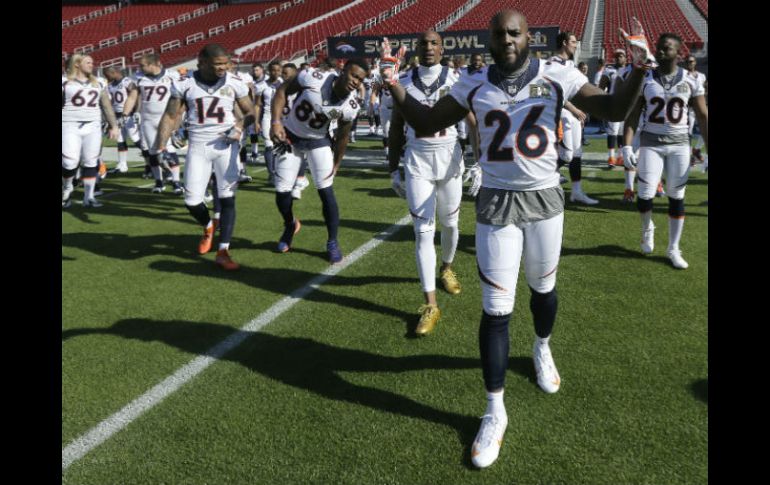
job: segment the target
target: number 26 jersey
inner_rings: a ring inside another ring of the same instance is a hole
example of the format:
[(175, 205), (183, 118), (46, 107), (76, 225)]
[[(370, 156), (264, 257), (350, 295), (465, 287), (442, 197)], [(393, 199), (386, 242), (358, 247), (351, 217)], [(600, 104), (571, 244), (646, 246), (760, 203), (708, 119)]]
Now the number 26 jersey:
[(473, 112), (477, 120), (480, 139), (480, 164), (483, 172), (482, 183), (485, 187), (516, 191), (530, 191), (551, 188), (559, 185), (559, 174), (557, 170), (557, 134), (564, 103), (574, 96), (588, 80), (582, 73), (575, 69), (533, 58), (526, 72), (511, 83), (494, 65), (480, 69), (472, 74), (464, 74), (452, 88), (450, 93), (460, 105)]

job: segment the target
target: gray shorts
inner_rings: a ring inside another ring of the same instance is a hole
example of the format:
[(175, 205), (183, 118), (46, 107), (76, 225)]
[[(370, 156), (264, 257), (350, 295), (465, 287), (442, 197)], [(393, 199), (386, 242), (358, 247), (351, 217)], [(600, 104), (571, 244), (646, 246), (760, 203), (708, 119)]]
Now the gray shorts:
[(480, 223), (492, 225), (503, 225), (518, 224), (549, 219), (563, 212), (565, 198), (563, 189), (559, 186), (546, 189), (531, 191), (513, 191), (502, 189), (487, 188), (482, 186), (477, 196), (476, 203), (476, 220)]

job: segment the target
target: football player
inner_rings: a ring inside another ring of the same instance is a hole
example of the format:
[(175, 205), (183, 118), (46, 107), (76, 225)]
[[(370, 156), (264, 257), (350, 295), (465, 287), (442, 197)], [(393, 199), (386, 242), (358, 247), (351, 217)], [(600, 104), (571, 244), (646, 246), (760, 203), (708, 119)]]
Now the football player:
[(248, 131), (251, 144), (251, 152), (250, 159), (251, 163), (256, 164), (259, 156), (259, 148), (258, 139), (262, 127), (258, 124), (261, 119), (261, 114), (257, 107), (257, 98), (260, 97), (262, 92), (266, 86), (264, 68), (261, 63), (254, 63), (252, 67), (252, 77), (253, 81), (252, 92), (252, 100), (255, 107), (256, 123), (248, 127)]
[(623, 86), (610, 96), (594, 86), (576, 69), (529, 57), (529, 32), (525, 16), (520, 11), (504, 10), (495, 15), (490, 22), (490, 51), (495, 61), (494, 65), (462, 78), (430, 109), (407, 94), (393, 74), (400, 61), (387, 53), (381, 64), (383, 79), (403, 117), (419, 133), (434, 133), (449, 127), (473, 111), (478, 122), (480, 141), (481, 188), (477, 200), (476, 249), (482, 289), (483, 310), (479, 331), (479, 340), (484, 380), (487, 393), (487, 408), (471, 451), (472, 461), (476, 467), (489, 467), (497, 458), (507, 422), (503, 396), (505, 374), (508, 363), (508, 324), (512, 313), (520, 260), (523, 254), (526, 278), (532, 293), (530, 302), (536, 334), (533, 352), (538, 385), (547, 393), (557, 392), (561, 382), (548, 344), (556, 317), (557, 301), (555, 286), (562, 237), (564, 198), (557, 171), (556, 135), (563, 103), (570, 100), (579, 110), (611, 120), (623, 120), (638, 98), (644, 71), (653, 65), (654, 59), (650, 53), (640, 25), (636, 20), (631, 36), (624, 34), (632, 49), (637, 67)]
[[(293, 237), (300, 229), (300, 221), (294, 217), (292, 209), (293, 201), (291, 192), (295, 185), (302, 159), (306, 158), (323, 207), (323, 214), (327, 229), (327, 253), (331, 264), (342, 262), (343, 257), (337, 239), (339, 220), (339, 212), (332, 184), (347, 147), (353, 118), (358, 114), (359, 106), (355, 99), (360, 85), (368, 73), (368, 66), (363, 60), (353, 59), (347, 62), (341, 74), (311, 69), (304, 71), (278, 88), (272, 103), (271, 139), (277, 144), (276, 175), (275, 182), (277, 207), (284, 220), (284, 230), (278, 244), (278, 252), (287, 252), (291, 248)], [(288, 115), (282, 119), (281, 114), (287, 102), (287, 97), (296, 93), (297, 96)], [(328, 128), (332, 120), (338, 120), (338, 133), (333, 143)]]
[(625, 130), (624, 159), (626, 154), (633, 156), (626, 164), (632, 166), (637, 165), (630, 145), (636, 130), (640, 113), (644, 114), (644, 125), (641, 132), (637, 171), (638, 177), (637, 207), (640, 213), (642, 230), (641, 249), (644, 254), (651, 254), (654, 248), (654, 224), (652, 220), (653, 198), (664, 170), (667, 188), (669, 221), (669, 238), (667, 254), (675, 268), (685, 269), (690, 265), (683, 259), (679, 245), (685, 217), (684, 198), (690, 168), (689, 113), (688, 106), (692, 106), (707, 147), (708, 140), (708, 111), (705, 101), (703, 85), (676, 64), (682, 42), (681, 38), (675, 34), (665, 33), (659, 37), (656, 47), (656, 58), (660, 66), (645, 76), (641, 98), (628, 119)]
[[(441, 315), (436, 298), (436, 252), (434, 244), (436, 212), (442, 227), (441, 234), (442, 263), (439, 272), (442, 285), (448, 293), (455, 295), (461, 293), (461, 286), (451, 266), (454, 258), (459, 238), (459, 212), (462, 195), (463, 154), (458, 139), (458, 130), (453, 126), (435, 133), (416, 132), (410, 125), (406, 124), (398, 109), (394, 109), (391, 117), (389, 137), (390, 141), (389, 166), (393, 188), (399, 196), (406, 197), (413, 222), (416, 241), (415, 252), (418, 272), (426, 303), (419, 308), (420, 320), (414, 332), (421, 337), (433, 331)], [(432, 106), (443, 96), (447, 95), (450, 89), (458, 80), (455, 70), (440, 65), (439, 61), (443, 53), (442, 37), (436, 31), (427, 31), (418, 38), (416, 50), (420, 65), (399, 75), (399, 82), (411, 96), (426, 106)], [(405, 144), (406, 148), (404, 158), (405, 186), (399, 171), (400, 154)]]
[(62, 83), (62, 209), (71, 207), (70, 195), (74, 189), (73, 183), (78, 166), (82, 164), (81, 179), (84, 189), (83, 207), (100, 207), (104, 205), (93, 197), (98, 173), (98, 161), (102, 146), (102, 112), (109, 126), (108, 135), (110, 139), (117, 139), (119, 130), (117, 120), (112, 107), (106, 84), (98, 81), (94, 74), (93, 59), (88, 55), (75, 54), (67, 60), (66, 78)]
[[(607, 144), (609, 152), (608, 160), (607, 164), (610, 169), (616, 166), (624, 166), (623, 161), (616, 156), (616, 149), (619, 149), (623, 144), (623, 122), (610, 122), (607, 123)], [(603, 90), (608, 90), (611, 95), (614, 90), (614, 82), (618, 73), (627, 63), (627, 57), (624, 49), (619, 48), (614, 51), (615, 64), (606, 66), (603, 73), (598, 87)]]
[(273, 142), (270, 137), (270, 128), (272, 116), (271, 104), (277, 88), (283, 83), (283, 79), (280, 77), (282, 70), (281, 62), (273, 61), (268, 66), (268, 77), (264, 84), (258, 84), (255, 89), (256, 99), (256, 108), (261, 111), (261, 117), (260, 121), (261, 132), (264, 142), (264, 156), (270, 183), (274, 183), (275, 173), (275, 167), (273, 149)]
[[(569, 146), (569, 150), (564, 152), (565, 156), (564, 162), (568, 163), (572, 189), (570, 196), (570, 202), (578, 202), (588, 205), (596, 205), (598, 201), (587, 196), (582, 188), (582, 128), (586, 121), (586, 114), (567, 100), (561, 113), (563, 129), (564, 147)], [(558, 49), (556, 54), (550, 58), (549, 62), (555, 62), (570, 68), (575, 68), (574, 55), (577, 48), (577, 38), (573, 32), (560, 32), (557, 37), (557, 43)]]
[[(171, 86), (170, 99), (160, 122), (160, 128), (154, 147), (155, 153), (167, 143), (181, 111), (188, 111), (188, 123), (189, 145), (185, 169), (185, 204), (189, 212), (204, 228), (204, 234), (198, 246), (199, 253), (204, 254), (210, 251), (215, 228), (204, 201), (205, 194), (213, 169), (217, 186), (216, 196), (221, 207), (220, 230), (220, 241), (215, 260), (215, 264), (228, 271), (239, 269), (239, 264), (233, 261), (229, 253), (229, 248), (236, 217), (235, 196), (239, 178), (238, 161), (240, 143), (245, 126), (254, 122), (254, 113), (248, 87), (228, 70), (229, 55), (223, 47), (217, 44), (208, 44), (198, 54), (198, 70), (190, 77)], [(245, 117), (236, 120), (235, 105)]]
[[(239, 157), (238, 165), (239, 169), (239, 183), (247, 183), (252, 181), (253, 179), (246, 171), (245, 166), (247, 162), (248, 152), (247, 142), (248, 138), (248, 130), (244, 130)], [(236, 79), (241, 81), (248, 87), (250, 99), (253, 99), (253, 77), (247, 72), (239, 72), (237, 69), (237, 65), (231, 57), (228, 70)], [(236, 106), (236, 117), (241, 118), (242, 114), (238, 112), (237, 104)]]
[[(182, 195), (184, 191), (180, 182), (180, 173), (179, 160), (176, 149), (170, 141), (165, 145), (159, 147), (156, 142), (160, 120), (163, 115), (170, 98), (171, 87), (174, 81), (179, 81), (178, 71), (164, 68), (157, 54), (146, 54), (139, 59), (140, 68), (143, 74), (136, 82), (137, 90), (130, 93), (123, 112), (131, 112), (138, 101), (141, 119), (140, 128), (142, 137), (149, 151), (149, 159), (155, 185), (152, 189), (152, 193), (162, 193), (165, 189), (162, 176), (161, 161), (162, 156), (167, 164), (172, 176), (173, 191), (175, 195)], [(182, 117), (175, 121), (175, 130), (181, 125)]]
[(135, 146), (139, 146), (143, 157), (147, 160), (149, 153), (146, 148), (141, 143), (141, 138), (137, 124), (133, 113), (125, 112), (123, 108), (127, 101), (130, 94), (137, 89), (134, 82), (131, 78), (124, 76), (122, 71), (116, 67), (112, 66), (105, 69), (104, 73), (109, 82), (108, 87), (113, 109), (116, 115), (120, 129), (117, 140), (118, 160), (118, 165), (109, 173), (126, 173), (128, 170), (127, 159), (128, 149), (127, 140), (131, 139)]
[[(686, 61), (687, 74), (703, 87), (705, 93), (706, 75), (696, 70), (697, 63), (695, 56), (690, 55)], [(703, 137), (698, 135), (694, 146), (692, 150), (691, 165), (704, 162), (704, 158), (700, 148), (703, 146)], [(689, 131), (691, 142), (692, 142), (693, 135), (696, 118), (693, 108), (689, 106), (689, 111), (688, 115), (689, 119)]]

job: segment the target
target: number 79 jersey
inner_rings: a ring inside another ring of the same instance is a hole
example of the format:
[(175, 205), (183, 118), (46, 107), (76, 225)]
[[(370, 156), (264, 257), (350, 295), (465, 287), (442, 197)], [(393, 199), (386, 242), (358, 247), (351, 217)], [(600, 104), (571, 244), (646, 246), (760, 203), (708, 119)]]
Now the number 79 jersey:
[(452, 88), (450, 93), (460, 105), (472, 111), (477, 119), (480, 138), (480, 164), (483, 172), (482, 183), (485, 187), (516, 191), (530, 191), (551, 188), (559, 185), (557, 142), (557, 134), (564, 103), (575, 95), (588, 80), (580, 71), (555, 63), (541, 62), (533, 57), (526, 72), (513, 82), (507, 81), (494, 65), (480, 69), (472, 74), (464, 74)]
[(193, 76), (176, 83), (172, 87), (171, 96), (181, 100), (187, 108), (187, 129), (191, 143), (207, 142), (220, 137), (235, 124), (234, 107), (237, 99), (249, 96), (248, 86), (228, 72), (213, 85), (207, 85), (199, 76), (197, 70)]
[(324, 73), (313, 68), (300, 72), (297, 77), (301, 90), (294, 102), (291, 110), (285, 118), (284, 127), (298, 137), (306, 139), (321, 139), (329, 136), (329, 126), (332, 120), (340, 119), (346, 122), (354, 119), (359, 109), (359, 104), (355, 101), (356, 91), (351, 91), (344, 99), (338, 99), (334, 93), (332, 87), (338, 75), (328, 72)]

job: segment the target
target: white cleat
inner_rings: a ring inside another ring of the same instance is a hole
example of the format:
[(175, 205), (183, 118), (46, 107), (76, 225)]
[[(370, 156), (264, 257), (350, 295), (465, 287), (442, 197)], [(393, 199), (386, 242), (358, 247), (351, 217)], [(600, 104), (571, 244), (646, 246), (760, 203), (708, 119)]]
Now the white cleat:
[(652, 254), (654, 247), (654, 234), (655, 226), (651, 223), (648, 229), (642, 231), (641, 244), (641, 249), (644, 254)]
[(96, 208), (102, 207), (104, 204), (100, 202), (96, 199), (94, 198), (90, 198), (92, 199), (85, 199), (83, 202), (83, 208), (87, 208), (91, 207)]
[(548, 343), (540, 344), (536, 341), (533, 348), (533, 357), (537, 378), (538, 385), (547, 393), (554, 393), (558, 391), (560, 387), (560, 377), (552, 357)]
[(688, 268), (689, 264), (682, 258), (680, 249), (668, 250), (668, 256), (672, 263), (675, 268), (680, 269), (684, 269)]
[(560, 179), (559, 183), (562, 184), (568, 183), (569, 179), (562, 175), (560, 175)]
[(471, 453), (472, 461), (473, 465), (479, 468), (484, 468), (489, 466), (495, 462), (499, 455), (504, 435), (508, 422), (507, 415), (503, 413), (498, 415), (492, 414), (487, 414), (483, 416), (481, 425), (472, 446)]
[(577, 192), (573, 191), (570, 196), (570, 202), (579, 202), (588, 205), (594, 205), (598, 204), (598, 200), (590, 198), (583, 192)]

